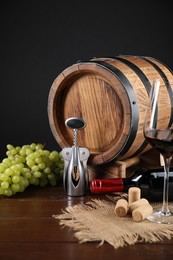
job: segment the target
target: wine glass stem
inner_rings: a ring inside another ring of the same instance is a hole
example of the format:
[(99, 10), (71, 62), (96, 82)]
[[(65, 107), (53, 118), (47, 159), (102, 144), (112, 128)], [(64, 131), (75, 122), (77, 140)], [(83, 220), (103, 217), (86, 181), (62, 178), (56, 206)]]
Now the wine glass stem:
[(169, 185), (169, 171), (172, 157), (167, 158), (164, 156), (163, 155), (164, 163), (164, 169), (165, 173), (164, 178), (163, 196), (163, 200), (162, 211), (164, 214), (168, 214), (170, 212), (168, 206), (168, 201)]

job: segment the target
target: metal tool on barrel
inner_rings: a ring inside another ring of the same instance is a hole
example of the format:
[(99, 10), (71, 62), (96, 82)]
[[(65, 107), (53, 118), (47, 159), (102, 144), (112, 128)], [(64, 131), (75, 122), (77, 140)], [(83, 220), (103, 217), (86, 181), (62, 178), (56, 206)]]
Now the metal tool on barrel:
[(87, 162), (90, 154), (89, 150), (85, 147), (79, 147), (77, 144), (77, 138), (78, 130), (85, 128), (86, 124), (86, 123), (82, 118), (74, 117), (70, 117), (72, 118), (68, 118), (65, 122), (65, 125), (69, 128), (73, 129), (74, 135), (73, 147), (67, 147), (62, 150), (62, 156), (64, 160), (64, 170), (63, 181), (64, 189), (69, 196), (81, 196), (85, 195), (88, 189), (89, 181), (87, 169)]

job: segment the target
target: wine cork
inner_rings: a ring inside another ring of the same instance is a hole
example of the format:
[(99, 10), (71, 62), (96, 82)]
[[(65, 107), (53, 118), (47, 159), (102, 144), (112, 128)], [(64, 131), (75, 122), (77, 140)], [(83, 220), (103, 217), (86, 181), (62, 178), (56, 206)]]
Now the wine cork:
[(129, 205), (135, 201), (139, 200), (141, 197), (141, 192), (140, 188), (136, 187), (131, 187), (130, 189), (129, 187), (128, 194), (128, 198), (129, 206), (131, 206)]
[(149, 206), (149, 203), (147, 199), (143, 198), (140, 199), (131, 203), (129, 207), (130, 212), (131, 212), (137, 208), (142, 206), (143, 207), (147, 206), (148, 204)]
[(120, 217), (121, 217), (125, 216), (128, 212), (129, 207), (128, 204), (127, 200), (123, 199), (119, 199), (116, 204), (115, 209), (115, 214)]
[(133, 209), (132, 215), (133, 221), (137, 222), (141, 222), (142, 221), (146, 218), (153, 213), (153, 208), (149, 203), (148, 205), (142, 206), (139, 207), (134, 210)]

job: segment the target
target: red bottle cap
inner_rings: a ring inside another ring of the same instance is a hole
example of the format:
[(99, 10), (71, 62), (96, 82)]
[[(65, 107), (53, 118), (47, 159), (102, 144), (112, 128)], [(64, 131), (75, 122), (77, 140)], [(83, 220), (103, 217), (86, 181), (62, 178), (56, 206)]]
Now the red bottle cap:
[(98, 193), (115, 192), (122, 192), (123, 190), (123, 182), (122, 178), (113, 178), (111, 179), (95, 179), (90, 182), (90, 189), (92, 193)]

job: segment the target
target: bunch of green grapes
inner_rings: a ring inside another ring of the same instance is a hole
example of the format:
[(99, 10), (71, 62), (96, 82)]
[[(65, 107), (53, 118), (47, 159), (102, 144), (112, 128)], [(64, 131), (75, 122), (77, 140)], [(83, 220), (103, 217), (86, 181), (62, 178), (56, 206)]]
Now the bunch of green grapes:
[(6, 153), (7, 157), (2, 160), (0, 164), (0, 195), (12, 196), (18, 192), (22, 192), (30, 185), (32, 185), (44, 187), (48, 185), (55, 186), (57, 182), (61, 180), (63, 175), (64, 162), (60, 152), (56, 151), (52, 151), (46, 150), (43, 144), (37, 143), (39, 144), (33, 143), (32, 144), (14, 147), (13, 145), (9, 144), (7, 146), (7, 151)]

